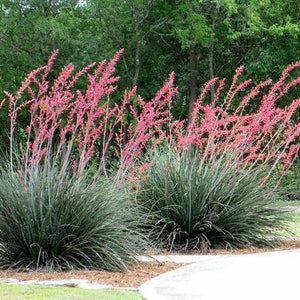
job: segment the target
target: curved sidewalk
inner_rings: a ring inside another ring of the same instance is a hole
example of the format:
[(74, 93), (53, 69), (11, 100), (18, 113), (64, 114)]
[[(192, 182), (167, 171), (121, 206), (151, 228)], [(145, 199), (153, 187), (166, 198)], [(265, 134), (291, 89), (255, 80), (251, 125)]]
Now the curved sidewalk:
[[(143, 297), (148, 300), (239, 300), (300, 300), (300, 249), (295, 250), (279, 251), (253, 254), (233, 255), (213, 255), (188, 257), (182, 256), (169, 256), (168, 260), (179, 262), (191, 262), (191, 264), (181, 267), (178, 269), (161, 275), (152, 279), (141, 286), (139, 290)], [(158, 260), (166, 260), (161, 257), (157, 257)]]

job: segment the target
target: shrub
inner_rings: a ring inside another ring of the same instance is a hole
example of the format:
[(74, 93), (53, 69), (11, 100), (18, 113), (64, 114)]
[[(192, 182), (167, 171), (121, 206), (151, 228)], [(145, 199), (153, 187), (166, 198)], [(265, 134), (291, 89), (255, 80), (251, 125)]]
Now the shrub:
[(143, 212), (146, 219), (151, 220), (151, 239), (160, 246), (175, 249), (179, 248), (184, 249), (219, 246), (240, 247), (246, 244), (257, 245), (275, 245), (276, 241), (273, 237), (284, 229), (286, 216), (280, 208), (274, 206), (277, 194), (267, 182), (263, 184), (265, 173), (261, 168), (239, 166), (233, 156), (224, 154), (219, 157), (210, 157), (206, 159), (201, 158), (197, 152), (185, 151), (178, 153), (170, 149), (169, 151), (156, 151), (153, 155), (153, 164), (148, 170), (146, 176), (139, 189), (137, 198), (139, 204), (143, 205)]
[(141, 252), (145, 245), (142, 235), (137, 233), (131, 209), (127, 192), (120, 187), (116, 187), (111, 180), (100, 179), (92, 184), (86, 184), (85, 178), (69, 176), (67, 172), (62, 173), (55, 166), (39, 167), (35, 166), (27, 169), (27, 173), (19, 173), (2, 168), (0, 178), (0, 265), (4, 268), (12, 267), (37, 269), (44, 268), (49, 270), (56, 269), (105, 269), (114, 271), (127, 268), (129, 263), (134, 262), (134, 255)]

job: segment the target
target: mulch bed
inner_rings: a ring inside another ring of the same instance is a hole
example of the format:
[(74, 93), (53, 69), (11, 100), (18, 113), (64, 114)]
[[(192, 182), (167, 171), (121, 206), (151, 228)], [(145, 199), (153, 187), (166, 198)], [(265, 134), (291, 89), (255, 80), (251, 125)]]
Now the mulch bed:
[[(118, 287), (138, 288), (141, 284), (158, 275), (175, 269), (185, 264), (183, 264), (168, 262), (160, 262), (155, 261), (151, 262), (143, 262), (137, 263), (132, 266), (132, 270), (120, 272), (94, 271), (76, 271), (54, 272), (31, 271), (25, 272), (18, 272), (14, 270), (0, 270), (0, 278), (14, 278), (22, 281), (27, 280), (36, 280), (40, 281), (49, 280), (78, 279), (82, 279), (100, 284), (111, 285)], [(206, 255), (242, 254), (258, 253), (270, 251), (276, 251), (300, 248), (300, 240), (287, 240), (280, 246), (274, 249), (268, 248), (246, 247), (242, 249), (230, 250), (232, 249), (211, 249)], [(186, 253), (181, 252), (171, 253), (166, 252), (162, 254), (169, 254), (186, 255)], [(199, 251), (192, 251), (187, 254), (194, 255), (200, 254)]]

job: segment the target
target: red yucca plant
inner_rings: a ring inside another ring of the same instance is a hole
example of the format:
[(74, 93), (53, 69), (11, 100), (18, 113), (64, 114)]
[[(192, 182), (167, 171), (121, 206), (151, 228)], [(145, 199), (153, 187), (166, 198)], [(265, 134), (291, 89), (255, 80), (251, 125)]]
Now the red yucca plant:
[[(97, 154), (99, 171), (107, 172), (107, 159), (109, 153), (113, 151), (118, 158), (120, 171), (133, 170), (137, 158), (146, 147), (153, 147), (163, 140), (168, 140), (179, 150), (193, 145), (197, 146), (203, 156), (208, 157), (226, 152), (233, 153), (241, 163), (254, 162), (271, 165), (270, 171), (282, 162), (285, 170), (292, 164), (300, 147), (294, 142), (300, 135), (300, 121), (292, 119), (300, 104), (300, 99), (293, 100), (290, 105), (281, 108), (276, 104), (290, 89), (300, 84), (300, 76), (290, 81), (287, 80), (289, 73), (300, 66), (300, 61), (286, 67), (278, 81), (274, 83), (269, 79), (250, 88), (251, 79), (237, 83), (245, 67), (239, 67), (236, 71), (231, 85), (223, 101), (221, 96), (226, 82), (215, 78), (205, 84), (196, 102), (188, 123), (174, 119), (171, 115), (171, 101), (177, 90), (174, 86), (174, 73), (171, 74), (166, 84), (161, 88), (153, 99), (146, 101), (135, 94), (136, 88), (125, 92), (120, 103), (112, 102), (111, 96), (117, 88), (118, 77), (114, 76), (115, 66), (123, 50), (117, 52), (110, 62), (103, 61), (97, 65), (91, 64), (74, 74), (74, 64), (65, 66), (51, 86), (48, 77), (58, 51), (54, 51), (46, 66), (36, 69), (28, 75), (15, 96), (10, 93), (6, 93), (9, 99), (10, 135), (10, 148), (11, 165), (13, 169), (13, 155), (15, 140), (15, 130), (20, 110), (27, 110), (30, 114), (30, 121), (26, 129), (27, 142), (22, 150), (24, 167), (52, 159), (60, 160), (64, 170), (71, 162), (78, 175), (82, 173), (96, 152), (95, 144), (101, 142), (101, 151)], [(76, 84), (81, 77), (87, 78), (88, 84), (84, 91), (76, 88)], [(205, 99), (213, 85), (217, 85), (213, 101), (206, 104)], [(252, 113), (246, 113), (251, 101), (260, 101), (258, 109)], [(244, 91), (239, 104), (234, 108), (234, 100), (239, 96), (239, 91)]]
[[(11, 168), (13, 168), (13, 156), (16, 124), (20, 110), (27, 110), (30, 114), (30, 121), (26, 129), (27, 142), (21, 150), (23, 166), (39, 164), (43, 161), (59, 160), (63, 171), (71, 163), (76, 174), (82, 174), (88, 163), (95, 154), (95, 144), (101, 140), (101, 153), (96, 155), (101, 157), (98, 162), (98, 170), (102, 170), (106, 175), (107, 155), (112, 149), (119, 159), (119, 171), (126, 171), (134, 164), (136, 159), (149, 141), (155, 136), (154, 145), (166, 135), (167, 127), (163, 125), (170, 121), (170, 103), (177, 89), (173, 86), (174, 74), (170, 75), (168, 82), (162, 87), (151, 101), (146, 102), (139, 96), (134, 95), (136, 88), (125, 92), (121, 103), (112, 103), (110, 96), (117, 88), (115, 84), (119, 80), (114, 75), (116, 63), (124, 50), (119, 50), (109, 62), (103, 61), (96, 66), (91, 64), (74, 74), (74, 65), (70, 64), (63, 68), (51, 87), (48, 79), (54, 60), (58, 54), (56, 50), (49, 59), (47, 65), (33, 71), (28, 75), (15, 96), (10, 93), (6, 93), (9, 99), (10, 135), (10, 148)], [(77, 90), (75, 85), (84, 75), (89, 81), (85, 91)], [(126, 123), (125, 119), (131, 119), (130, 125)], [(132, 100), (137, 99), (138, 104)]]
[[(290, 81), (286, 80), (291, 72), (300, 66), (300, 61), (286, 66), (278, 81), (273, 84), (271, 79), (261, 82), (250, 88), (251, 79), (238, 83), (239, 78), (244, 70), (243, 65), (237, 69), (230, 87), (223, 100), (220, 95), (225, 85), (225, 80), (213, 79), (205, 84), (200, 95), (196, 101), (186, 130), (183, 123), (178, 123), (173, 130), (176, 134), (176, 147), (183, 148), (195, 145), (201, 150), (204, 157), (217, 156), (227, 151), (242, 163), (264, 164), (271, 166), (269, 174), (280, 163), (283, 167), (283, 173), (290, 167), (296, 158), (299, 150), (299, 145), (295, 142), (300, 134), (300, 122), (294, 118), (296, 110), (300, 108), (300, 97), (294, 100), (287, 106), (281, 109), (278, 105), (279, 100), (292, 88), (300, 84), (300, 76)], [(212, 86), (218, 84), (213, 102), (206, 104), (205, 99), (208, 95)], [(247, 109), (254, 101), (260, 105), (255, 112), (247, 113)], [(241, 91), (245, 92), (236, 108), (234, 102)], [(269, 90), (265, 91), (268, 86)]]

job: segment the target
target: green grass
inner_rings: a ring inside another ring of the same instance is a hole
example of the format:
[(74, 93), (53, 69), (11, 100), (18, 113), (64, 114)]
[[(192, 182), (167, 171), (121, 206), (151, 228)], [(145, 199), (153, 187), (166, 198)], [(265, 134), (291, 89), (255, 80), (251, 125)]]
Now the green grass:
[(291, 235), (292, 236), (286, 236), (287, 234), (286, 232), (282, 234), (286, 237), (291, 237), (295, 238), (300, 239), (300, 201), (291, 201), (281, 200), (283, 201), (278, 201), (276, 204), (277, 207), (289, 210), (290, 212), (289, 220), (287, 223), (287, 228), (289, 233), (290, 231)]
[(289, 230), (295, 238), (300, 239), (300, 211), (298, 211), (296, 212), (291, 214), (291, 220), (289, 224)]
[(101, 289), (97, 290), (91, 290), (78, 288), (58, 287), (49, 286), (33, 285), (6, 284), (0, 283), (0, 300), (44, 300), (48, 299), (55, 300), (93, 300), (97, 299), (114, 300), (139, 300), (143, 299), (139, 293), (135, 291)]
[(291, 222), (289, 230), (290, 230), (295, 237), (300, 239), (300, 214), (297, 214), (295, 217), (293, 222)]

